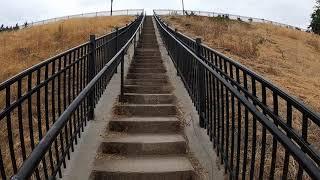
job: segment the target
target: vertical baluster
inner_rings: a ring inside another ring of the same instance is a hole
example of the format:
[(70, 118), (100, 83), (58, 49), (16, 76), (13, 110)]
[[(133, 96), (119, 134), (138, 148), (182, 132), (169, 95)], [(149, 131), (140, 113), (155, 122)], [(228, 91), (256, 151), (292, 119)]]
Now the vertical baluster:
[[(277, 149), (277, 141), (275, 137), (273, 137), (272, 153), (272, 157), (270, 173), (270, 178), (273, 179), (274, 177), (275, 169), (276, 165)], [(274, 91), (273, 94), (273, 101), (274, 113), (277, 117), (278, 115), (278, 98), (277, 93), (276, 95)], [(275, 121), (274, 122), (274, 123), (277, 127), (278, 123)]]
[[(66, 81), (67, 75), (67, 56), (63, 56), (63, 80), (62, 84), (63, 98), (63, 109), (66, 110), (67, 106), (67, 79)], [(67, 123), (64, 128), (64, 132), (66, 139), (65, 137), (66, 145), (69, 146), (70, 144), (69, 140), (70, 138), (70, 137), (68, 133), (68, 123)], [(66, 148), (67, 156), (68, 160), (70, 160), (70, 148)]]
[(234, 177), (234, 168), (233, 170), (234, 162), (234, 156), (235, 146), (234, 148), (235, 144), (235, 98), (233, 94), (231, 94), (231, 146), (230, 169), (233, 171), (231, 172), (230, 173), (230, 179), (233, 179)]
[[(245, 125), (244, 132), (244, 145), (243, 162), (242, 175), (242, 179), (246, 179), (247, 158), (248, 154), (247, 152), (248, 150), (248, 130), (249, 128), (248, 123), (249, 123), (248, 119), (249, 117), (248, 110), (249, 109), (245, 108), (245, 112), (244, 121)], [(247, 76), (245, 72), (243, 72), (243, 77), (244, 87), (247, 91), (248, 90), (247, 81)], [(246, 97), (248, 98), (247, 95)]]
[[(84, 73), (82, 72), (86, 72), (85, 70), (84, 61), (85, 61), (83, 57), (83, 48), (81, 48), (80, 51), (80, 59), (81, 57), (80, 64), (80, 78), (79, 76), (80, 83), (80, 87), (81, 91), (83, 90), (84, 82), (84, 76), (83, 78)], [(82, 123), (81, 124), (82, 128), (82, 132), (84, 132), (84, 128), (83, 123), (84, 125), (83, 121), (85, 121), (84, 118), (84, 100), (81, 104), (81, 116), (80, 118)]]
[[(308, 135), (308, 118), (306, 114), (304, 113), (303, 112), (302, 123), (302, 137), (304, 141), (308, 144), (308, 139), (307, 141)], [(303, 165), (299, 164), (297, 179), (303, 179)], [(305, 153), (306, 148), (304, 147), (302, 147), (302, 151), (304, 151)]]
[[(265, 159), (266, 143), (266, 129), (263, 125), (262, 134), (262, 138), (261, 145), (262, 143), (261, 152), (260, 165), (259, 176), (259, 180), (262, 180), (264, 177), (264, 171)], [(266, 88), (264, 84), (262, 84), (262, 102), (265, 106), (267, 104), (266, 95)], [(264, 113), (265, 115), (265, 112)]]
[[(70, 105), (72, 101), (71, 98), (72, 100), (71, 89), (71, 73), (72, 63), (71, 58), (72, 58), (70, 53), (69, 52), (66, 56), (67, 59), (64, 61), (68, 61), (68, 69), (66, 70), (66, 74), (68, 71), (68, 86), (67, 84), (68, 88), (67, 90), (68, 98), (68, 104)], [(74, 152), (74, 147), (73, 140), (71, 138), (73, 134), (73, 126), (71, 116), (68, 122), (69, 122), (69, 129), (71, 149), (72, 152)]]
[[(79, 80), (80, 72), (79, 73), (80, 69), (80, 51), (79, 49), (75, 52), (77, 52), (76, 65), (76, 92), (77, 96), (78, 96), (82, 89), (80, 89), (80, 84)], [(81, 122), (80, 118), (80, 114), (79, 114), (80, 112), (78, 107), (77, 112), (77, 117), (78, 125), (79, 127), (81, 123), (80, 120)], [(78, 133), (78, 137), (81, 138), (81, 132), (79, 129)]]
[[(251, 157), (250, 174), (250, 180), (253, 180), (254, 178), (255, 163), (256, 153), (256, 143), (257, 127), (256, 125), (257, 121), (255, 116), (253, 114), (253, 121), (252, 130), (253, 128), (252, 137), (252, 152)], [(252, 82), (252, 92), (254, 97), (256, 97), (256, 82), (254, 78), (252, 77), (251, 76)], [(254, 105), (256, 105), (255, 102)]]
[[(22, 112), (22, 108), (21, 104), (23, 103), (19, 103), (18, 108), (18, 113), (19, 129), (19, 135), (21, 146), (21, 152), (23, 160), (24, 162), (26, 159), (26, 154), (24, 138), (24, 132), (23, 121)], [(17, 88), (18, 94), (17, 92), (18, 96), (18, 99), (20, 99), (22, 95), (22, 81), (20, 78), (18, 81), (18, 90)]]
[(226, 129), (225, 127), (226, 131), (226, 145), (225, 152), (226, 150), (225, 154), (226, 158), (224, 159), (226, 159), (225, 166), (225, 173), (227, 173), (227, 165), (229, 166), (228, 162), (229, 158), (228, 154), (229, 152), (229, 131), (230, 127), (229, 122), (229, 92), (227, 88), (226, 89), (226, 101), (225, 99), (226, 105)]
[[(33, 124), (32, 109), (32, 95), (29, 95), (28, 100), (28, 117), (29, 129), (30, 139), (31, 149), (33, 150), (35, 145), (34, 144)], [(32, 89), (32, 76), (31, 72), (28, 76), (28, 91), (29, 93)]]
[[(284, 164), (283, 169), (282, 178), (283, 180), (287, 179), (288, 172), (289, 162), (290, 155), (288, 149), (286, 149), (285, 152)], [(290, 103), (290, 102), (287, 101), (287, 124), (291, 129), (292, 125), (292, 107)], [(289, 138), (291, 138), (289, 134), (287, 134)]]
[(217, 144), (217, 130), (216, 132), (217, 128), (217, 108), (218, 110), (217, 103), (217, 99), (216, 92), (217, 94), (216, 81), (217, 81), (215, 77), (213, 79), (213, 104), (214, 108), (212, 109), (214, 109), (213, 116), (213, 147), (215, 148)]
[[(40, 89), (38, 90), (37, 91), (37, 100), (36, 104), (37, 108), (37, 113), (38, 129), (38, 136), (39, 142), (40, 142), (43, 136), (42, 131), (42, 124), (41, 107), (41, 89)], [(43, 167), (44, 173), (46, 180), (48, 177), (47, 166), (45, 156), (44, 157), (42, 160)], [(38, 69), (37, 72), (37, 85), (41, 84), (40, 83), (41, 69)]]
[(240, 160), (241, 150), (241, 123), (242, 115), (241, 115), (242, 113), (240, 100), (238, 98), (237, 108), (238, 106), (237, 115), (238, 126), (237, 130), (238, 128), (237, 139), (237, 155), (236, 168), (236, 172), (235, 174), (236, 178), (234, 179), (239, 179)]
[[(55, 78), (53, 78), (52, 81), (51, 87), (52, 87), (51, 91), (52, 95), (51, 93), (52, 101), (51, 103), (52, 107), (52, 118), (53, 124), (56, 120), (56, 111), (55, 107), (56, 109), (55, 100), (55, 88), (56, 90), (55, 83)], [(60, 179), (61, 177), (62, 179), (62, 175), (61, 170), (59, 165), (58, 167), (58, 163), (60, 162), (59, 150), (58, 149), (58, 144), (57, 140), (54, 141), (55, 151), (56, 159), (57, 165), (56, 163), (58, 170)], [(55, 74), (56, 69), (55, 65), (55, 61), (53, 61), (52, 64), (52, 71), (51, 76), (54, 76)]]
[[(50, 127), (49, 122), (49, 104), (48, 95), (49, 97), (48, 88), (48, 83), (46, 83), (45, 86), (45, 106), (44, 104), (45, 108), (45, 122), (46, 132), (48, 132)], [(51, 175), (53, 175), (54, 169), (54, 165), (52, 151), (50, 146), (49, 153), (49, 158), (51, 173)], [(45, 69), (45, 80), (49, 79), (48, 78), (48, 64), (46, 64)]]
[[(18, 172), (17, 171), (16, 159), (15, 156), (14, 145), (12, 133), (11, 116), (11, 112), (8, 112), (6, 116), (7, 120), (6, 122), (7, 126), (8, 140), (10, 152), (10, 154), (12, 166), (14, 173)], [(12, 87), (8, 86), (6, 88), (6, 109), (10, 108), (11, 104), (11, 88)]]
[(220, 96), (221, 100), (220, 99), (221, 103), (221, 116), (220, 114), (221, 120), (221, 126), (220, 124), (221, 130), (221, 146), (220, 144), (221, 152), (220, 163), (223, 164), (223, 156), (225, 155), (224, 144), (225, 135), (224, 132), (225, 134), (224, 127), (225, 116), (224, 112), (225, 114), (224, 95), (224, 86), (222, 82), (221, 83), (221, 98)]
[(209, 85), (208, 83), (209, 89), (209, 117), (210, 121), (209, 123), (210, 135), (209, 133), (210, 137), (210, 141), (213, 141), (213, 131), (212, 133), (213, 129), (213, 107), (214, 107), (213, 103), (214, 99), (212, 98), (214, 98), (213, 91), (214, 93), (213, 87), (214, 89), (213, 82), (213, 76), (210, 72), (209, 74)]
[(218, 157), (220, 153), (220, 144), (221, 146), (220, 137), (220, 113), (221, 109), (220, 104), (220, 95), (221, 97), (220, 90), (220, 82), (217, 78), (216, 84), (217, 82), (217, 89), (216, 87), (217, 93), (217, 131), (216, 129), (217, 133), (217, 153)]

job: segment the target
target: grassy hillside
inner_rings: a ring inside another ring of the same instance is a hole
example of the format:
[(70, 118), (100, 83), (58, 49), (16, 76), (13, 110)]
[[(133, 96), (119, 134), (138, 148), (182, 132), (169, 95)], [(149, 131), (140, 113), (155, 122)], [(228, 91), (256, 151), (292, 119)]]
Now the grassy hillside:
[(197, 17), (168, 16), (163, 18), (170, 24), (182, 32), (192, 37), (200, 36), (206, 44), (219, 51), (236, 60), (270, 80), (291, 94), (297, 97), (317, 111), (320, 112), (320, 36), (267, 24), (259, 24), (261, 23), (252, 24), (219, 18)]
[(4, 32), (0, 33), (0, 67), (2, 67), (0, 74), (0, 82), (1, 82), (23, 70), (43, 60), (89, 40), (89, 34), (103, 35), (112, 30), (116, 26), (121, 27), (133, 20), (135, 17), (123, 16), (115, 16), (113, 17), (78, 18), (44, 25), (37, 26), (13, 32)]

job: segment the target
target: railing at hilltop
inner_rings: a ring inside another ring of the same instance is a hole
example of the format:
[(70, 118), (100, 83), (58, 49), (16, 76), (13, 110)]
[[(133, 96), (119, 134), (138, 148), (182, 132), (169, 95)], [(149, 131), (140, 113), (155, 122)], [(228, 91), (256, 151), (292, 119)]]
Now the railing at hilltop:
[(184, 14), (193, 15), (199, 16), (216, 17), (226, 17), (233, 20), (238, 20), (250, 23), (265, 23), (272, 24), (277, 26), (284, 27), (301, 31), (310, 32), (306, 29), (301, 28), (273, 21), (264, 19), (250, 17), (237, 15), (220, 13), (215, 12), (203, 11), (199, 11), (185, 10), (183, 14), (183, 11), (181, 10), (174, 10), (160, 9), (158, 10), (154, 10), (154, 12), (158, 15), (186, 15)]
[[(54, 178), (57, 174), (62, 175), (61, 168), (66, 166), (66, 159), (69, 159), (88, 121), (93, 119), (94, 109), (105, 89), (120, 63), (123, 65), (124, 56), (131, 42), (136, 43), (136, 39), (141, 31), (144, 15), (140, 14), (136, 19), (127, 26), (101, 37), (90, 36), (90, 41), (62, 53), (40, 63), (24, 71), (0, 84), (0, 126), (1, 132), (0, 136), (1, 140), (0, 145), (0, 173), (2, 179), (7, 179), (14, 174), (16, 174), (13, 179), (28, 179), (32, 176), (35, 179), (45, 179)], [(121, 84), (123, 84), (123, 66), (121, 67)]]
[[(98, 12), (86, 13), (71, 15), (61, 17), (53, 18), (45, 20), (38, 21), (29, 23), (27, 26), (27, 27), (31, 27), (39, 25), (42, 25), (59, 21), (64, 20), (66, 20), (76, 18), (83, 18), (98, 17), (109, 16), (111, 15), (111, 11), (102, 11)], [(139, 15), (145, 10), (141, 9), (128, 9), (126, 10), (116, 10), (112, 11), (112, 15), (114, 16), (127, 15)], [(25, 25), (21, 25), (20, 28), (21, 29), (25, 28), (26, 27)]]
[(156, 20), (164, 42), (178, 72), (195, 105), (200, 117), (200, 126), (207, 129), (208, 134), (220, 159), (229, 175), (230, 179), (264, 179), (268, 178), (297, 179), (320, 179), (320, 156), (319, 152), (320, 146), (319, 140), (320, 132), (320, 116), (311, 110), (302, 103), (286, 93), (282, 90), (244, 66), (201, 43), (200, 39), (194, 40), (180, 33), (169, 27), (155, 14)]

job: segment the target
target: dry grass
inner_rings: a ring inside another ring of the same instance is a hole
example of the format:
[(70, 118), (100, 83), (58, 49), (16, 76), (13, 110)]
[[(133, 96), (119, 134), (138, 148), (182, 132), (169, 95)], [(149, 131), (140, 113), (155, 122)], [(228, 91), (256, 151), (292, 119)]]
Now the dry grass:
[(268, 24), (250, 24), (243, 22), (222, 20), (222, 19), (203, 17), (190, 17), (173, 16), (169, 17), (164, 17), (165, 20), (182, 32), (192, 37), (200, 36), (207, 45), (229, 56), (262, 75), (301, 100), (305, 103), (310, 106), (316, 111), (320, 112), (320, 71), (319, 67), (320, 63), (320, 36), (294, 30), (279, 27)]
[(6, 32), (0, 33), (0, 65), (1, 69), (0, 78), (0, 82), (4, 81), (19, 72), (52, 56), (89, 40), (89, 34), (103, 35), (111, 31), (116, 26), (120, 27), (131, 22), (135, 18), (128, 16), (115, 16), (113, 17), (81, 18), (62, 21), (45, 25), (42, 25), (29, 28), (14, 32)]

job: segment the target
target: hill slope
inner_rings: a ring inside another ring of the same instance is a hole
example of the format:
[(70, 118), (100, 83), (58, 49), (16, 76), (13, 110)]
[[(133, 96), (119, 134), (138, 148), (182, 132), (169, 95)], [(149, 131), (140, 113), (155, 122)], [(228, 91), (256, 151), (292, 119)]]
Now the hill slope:
[(169, 16), (163, 18), (171, 25), (191, 37), (201, 36), (206, 44), (234, 59), (270, 80), (291, 94), (297, 97), (317, 111), (320, 112), (320, 36), (303, 32), (275, 26), (268, 24), (251, 24), (239, 21), (227, 20), (220, 18), (196, 17)]
[(44, 25), (36, 26), (14, 32), (6, 32), (0, 33), (0, 67), (7, 67), (0, 70), (0, 81), (1, 82), (7, 79), (21, 71), (50, 57), (89, 40), (89, 34), (103, 35), (112, 30), (116, 26), (120, 27), (125, 25), (134, 19), (134, 17), (126, 16), (115, 16), (111, 17), (105, 17), (83, 18), (72, 19)]

